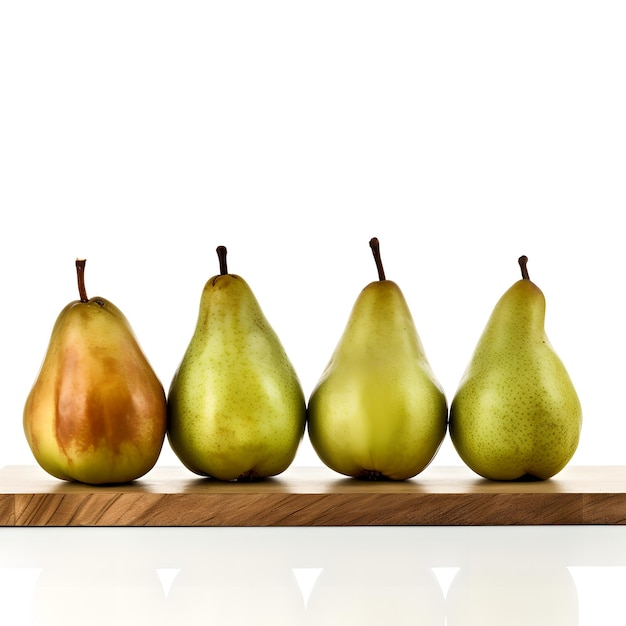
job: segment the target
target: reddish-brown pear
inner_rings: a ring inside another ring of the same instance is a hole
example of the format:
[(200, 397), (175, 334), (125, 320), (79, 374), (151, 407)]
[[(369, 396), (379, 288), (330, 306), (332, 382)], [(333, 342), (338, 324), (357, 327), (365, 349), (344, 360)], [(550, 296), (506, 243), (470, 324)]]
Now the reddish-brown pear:
[(61, 311), (54, 325), (43, 363), (25, 404), (23, 418), (25, 435), (35, 458), (42, 468), (57, 478), (95, 484), (128, 482), (142, 476), (154, 466), (161, 451), (166, 431), (166, 401), (163, 387), (144, 354), (127, 319), (117, 307), (102, 297), (87, 298), (84, 279), (85, 259), (77, 259), (76, 264), (79, 299), (71, 302)]

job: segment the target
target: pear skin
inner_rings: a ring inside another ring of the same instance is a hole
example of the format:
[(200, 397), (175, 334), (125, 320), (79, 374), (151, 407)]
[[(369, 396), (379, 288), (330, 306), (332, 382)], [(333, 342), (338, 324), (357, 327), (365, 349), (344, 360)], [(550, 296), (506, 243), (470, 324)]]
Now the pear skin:
[(91, 484), (124, 483), (141, 477), (153, 467), (160, 454), (166, 433), (166, 402), (164, 390), (142, 351), (127, 319), (115, 305), (101, 297), (87, 298), (84, 287), (84, 260), (76, 260), (81, 300), (70, 302), (62, 311), (55, 322), (46, 354), (35, 382), (26, 400), (23, 417), (25, 435), (36, 460), (49, 474), (60, 479)]
[(360, 293), (353, 307), (345, 329), (327, 365), (310, 397), (308, 407), (308, 429), (311, 443), (323, 463), (338, 473), (357, 478), (403, 480), (417, 475), (432, 461), (445, 436), (448, 416), (445, 395), (430, 366), (404, 295), (396, 283), (385, 278), (377, 238), (369, 241), (378, 267), (379, 280), (368, 284)]
[(545, 332), (546, 301), (543, 292), (529, 279), (526, 267), (527, 259), (524, 255), (519, 259), (523, 277), (509, 288), (497, 303), (481, 336), (451, 404), (449, 426), (451, 439), (462, 460), (479, 475), (495, 480), (548, 479), (563, 469), (577, 449), (582, 425), (582, 408), (574, 386), (564, 365), (551, 344)]
[(168, 394), (168, 437), (171, 447), (186, 467), (196, 474), (226, 481), (259, 479), (280, 474), (292, 463), (303, 435), (306, 421), (305, 398), (297, 375), (277, 335), (269, 323), (249, 285), (241, 276), (227, 273), (226, 248), (219, 245), (220, 273), (208, 280), (202, 293), (196, 327), (188, 347), (174, 376)]

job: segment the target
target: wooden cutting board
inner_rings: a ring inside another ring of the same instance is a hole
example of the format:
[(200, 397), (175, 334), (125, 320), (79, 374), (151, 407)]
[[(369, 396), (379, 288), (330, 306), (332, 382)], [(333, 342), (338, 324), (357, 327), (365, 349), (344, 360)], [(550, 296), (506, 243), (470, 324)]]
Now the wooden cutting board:
[(156, 467), (144, 477), (130, 484), (111, 486), (92, 486), (58, 480), (50, 476), (37, 466), (10, 466), (0, 469), (0, 526), (297, 526), (492, 525), (626, 524), (626, 466), (569, 466), (551, 480), (527, 482), (496, 482), (481, 478), (465, 467), (440, 467), (432, 465), (414, 479), (400, 482), (373, 482), (347, 478), (323, 467), (291, 467), (278, 477), (250, 483), (226, 483), (196, 476), (183, 467)]

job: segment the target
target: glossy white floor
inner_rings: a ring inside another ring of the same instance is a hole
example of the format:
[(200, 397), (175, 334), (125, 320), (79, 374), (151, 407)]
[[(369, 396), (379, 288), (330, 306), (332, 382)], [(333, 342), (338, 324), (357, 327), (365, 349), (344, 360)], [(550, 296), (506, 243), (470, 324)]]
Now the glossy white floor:
[(626, 607), (622, 599), (626, 583), (626, 527), (587, 527), (249, 528), (168, 528), (0, 529), (0, 607), (14, 626), (165, 624), (195, 623), (229, 625), (350, 625), (410, 624), (460, 626), (522, 625), (577, 626), (626, 623)]

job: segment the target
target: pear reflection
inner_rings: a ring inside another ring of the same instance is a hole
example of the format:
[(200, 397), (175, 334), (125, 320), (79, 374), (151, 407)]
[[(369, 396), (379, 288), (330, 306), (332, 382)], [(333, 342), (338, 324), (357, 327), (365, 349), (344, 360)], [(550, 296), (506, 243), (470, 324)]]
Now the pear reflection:
[(345, 626), (352, 623), (361, 626), (388, 624), (401, 625), (443, 626), (445, 622), (445, 601), (440, 585), (431, 569), (417, 565), (389, 562), (383, 565), (370, 559), (354, 558), (351, 562), (324, 568), (317, 579), (308, 600), (306, 613), (308, 626)]
[(477, 564), (461, 568), (452, 581), (447, 596), (447, 626), (500, 626), (505, 623), (509, 626), (578, 626), (578, 597), (575, 582), (566, 565), (539, 563), (533, 564)]
[(130, 563), (120, 563), (118, 567), (108, 563), (95, 563), (89, 566), (82, 563), (71, 562), (57, 567), (44, 569), (38, 578), (34, 589), (33, 624), (40, 626), (110, 626), (114, 624), (138, 624), (149, 623), (155, 626), (163, 625), (164, 595), (160, 580), (154, 568), (134, 566)]
[(262, 558), (257, 564), (253, 558), (240, 560), (235, 557), (229, 562), (223, 559), (181, 569), (174, 578), (167, 597), (168, 624), (177, 624), (186, 619), (209, 624), (227, 624), (231, 626), (249, 626), (253, 624), (286, 624), (297, 626), (303, 623), (304, 609), (303, 598), (293, 572), (286, 567), (274, 567)]

